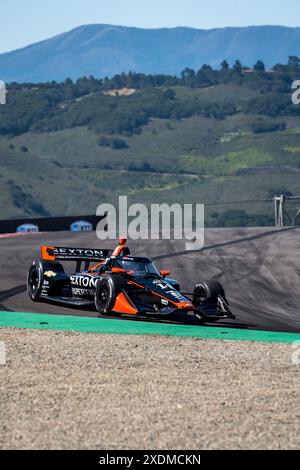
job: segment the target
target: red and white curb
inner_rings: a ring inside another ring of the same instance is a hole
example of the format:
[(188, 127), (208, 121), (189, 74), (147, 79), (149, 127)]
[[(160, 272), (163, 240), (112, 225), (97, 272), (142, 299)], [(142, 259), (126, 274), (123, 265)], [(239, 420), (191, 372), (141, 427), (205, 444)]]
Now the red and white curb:
[(34, 233), (35, 232), (30, 233), (32, 232), (21, 232), (17, 233), (12, 233), (0, 234), (0, 239), (7, 238), (11, 238), (24, 235), (33, 235)]

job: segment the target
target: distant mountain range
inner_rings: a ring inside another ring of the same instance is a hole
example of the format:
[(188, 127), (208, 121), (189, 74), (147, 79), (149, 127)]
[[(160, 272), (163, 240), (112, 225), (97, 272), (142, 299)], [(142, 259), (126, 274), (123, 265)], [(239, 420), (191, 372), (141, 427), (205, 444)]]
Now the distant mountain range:
[(166, 29), (144, 29), (107, 25), (94, 24), (79, 27), (44, 41), (8, 53), (0, 54), (0, 79), (7, 81), (28, 82), (61, 81), (68, 77), (75, 79), (87, 75), (93, 75), (98, 78), (114, 75), (118, 73), (132, 71), (150, 74), (177, 74), (187, 67), (198, 69), (205, 63), (218, 68), (224, 58), (231, 64), (238, 58), (245, 65), (251, 66), (259, 59), (264, 61), (268, 68), (278, 62), (285, 63), (289, 55), (300, 55), (300, 28), (292, 28), (277, 26), (261, 26), (204, 30), (182, 27)]

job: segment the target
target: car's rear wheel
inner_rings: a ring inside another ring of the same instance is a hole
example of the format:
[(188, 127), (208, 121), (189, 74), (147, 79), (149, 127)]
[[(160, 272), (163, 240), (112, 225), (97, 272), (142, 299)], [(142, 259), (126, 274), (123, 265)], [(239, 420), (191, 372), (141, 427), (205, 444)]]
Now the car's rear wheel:
[(29, 271), (27, 279), (27, 291), (29, 296), (33, 301), (37, 301), (40, 299), (40, 295), (42, 290), (44, 276), (43, 273), (43, 265), (41, 260), (40, 259), (36, 259), (32, 264)]
[(112, 315), (110, 314), (118, 315), (112, 311), (117, 296), (122, 290), (124, 283), (122, 279), (117, 278), (109, 276), (101, 277), (98, 282), (95, 293), (95, 305), (99, 315)]

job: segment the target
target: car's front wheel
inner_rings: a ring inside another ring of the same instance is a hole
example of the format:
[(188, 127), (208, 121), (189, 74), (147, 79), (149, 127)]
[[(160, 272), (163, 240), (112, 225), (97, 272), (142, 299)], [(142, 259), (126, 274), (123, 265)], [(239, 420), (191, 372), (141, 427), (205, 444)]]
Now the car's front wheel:
[(225, 294), (223, 286), (219, 282), (214, 280), (202, 282), (195, 286), (193, 296), (193, 303), (196, 307), (200, 307), (208, 301), (213, 299), (217, 300), (219, 296), (225, 299)]
[(32, 301), (37, 301), (40, 299), (40, 295), (42, 290), (43, 282), (43, 267), (42, 262), (40, 259), (36, 259), (32, 264), (29, 271), (27, 279), (27, 290), (28, 294)]
[(212, 280), (210, 281), (202, 282), (196, 285), (194, 290), (193, 297), (193, 304), (196, 308), (196, 316), (200, 321), (204, 321), (209, 318), (211, 322), (212, 321), (216, 321), (221, 318), (230, 318), (234, 319), (235, 317), (232, 313), (229, 307), (229, 304), (226, 298), (223, 286), (217, 281)]
[(111, 312), (115, 303), (117, 295), (120, 293), (123, 287), (124, 283), (122, 279), (116, 278), (109, 276), (104, 276), (98, 281), (95, 293), (95, 305), (98, 312), (99, 316), (104, 315), (116, 314), (115, 312)]

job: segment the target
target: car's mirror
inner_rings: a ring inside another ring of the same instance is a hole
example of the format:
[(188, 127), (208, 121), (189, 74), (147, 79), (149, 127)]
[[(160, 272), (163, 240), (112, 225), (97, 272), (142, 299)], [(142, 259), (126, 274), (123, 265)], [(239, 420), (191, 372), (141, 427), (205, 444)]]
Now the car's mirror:
[(164, 278), (169, 275), (170, 275), (170, 271), (168, 270), (161, 270), (160, 273), (163, 278)]
[(126, 273), (126, 269), (123, 268), (113, 267), (111, 270), (112, 273), (120, 274), (122, 273)]

